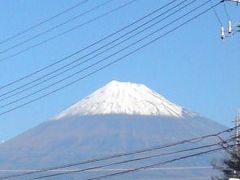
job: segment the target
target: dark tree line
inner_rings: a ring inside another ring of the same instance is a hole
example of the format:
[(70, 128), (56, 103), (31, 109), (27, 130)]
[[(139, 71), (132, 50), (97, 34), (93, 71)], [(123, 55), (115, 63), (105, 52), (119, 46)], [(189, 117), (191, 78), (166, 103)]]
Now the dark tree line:
[(231, 148), (226, 148), (226, 157), (223, 159), (217, 162), (213, 163), (214, 168), (220, 171), (221, 173), (222, 174), (218, 177), (212, 177), (212, 180), (229, 180), (229, 178), (240, 178), (240, 147), (236, 148), (237, 147), (233, 147)]

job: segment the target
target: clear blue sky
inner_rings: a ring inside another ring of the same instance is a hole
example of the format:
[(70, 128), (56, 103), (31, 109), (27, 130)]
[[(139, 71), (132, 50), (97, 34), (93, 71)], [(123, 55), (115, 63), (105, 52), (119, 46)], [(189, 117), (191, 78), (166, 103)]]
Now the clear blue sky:
[[(211, 11), (196, 20), (148, 47), (103, 71), (55, 94), (5, 115), (0, 117), (0, 139), (8, 139), (40, 123), (48, 120), (55, 115), (113, 79), (123, 81), (129, 81), (145, 84), (173, 102), (222, 124), (232, 126), (233, 119), (240, 105), (240, 33), (222, 42), (219, 36), (220, 26), (212, 10)], [(6, 61), (0, 62), (0, 85), (5, 84), (59, 59), (75, 51), (128, 24), (171, 0), (138, 0), (125, 8), (68, 34)], [(16, 1), (0, 1), (0, 41), (5, 38), (55, 14), (75, 4), (81, 0), (20, 0)], [(26, 47), (88, 20), (96, 16), (122, 4), (128, 0), (115, 0), (106, 6), (74, 21), (65, 26), (13, 50), (6, 53), (0, 54), (0, 59)], [(89, 0), (89, 2), (62, 16), (19, 38), (0, 45), (0, 51), (19, 42), (90, 8), (104, 1), (100, 0)], [(240, 22), (240, 7), (228, 3), (227, 8), (233, 22)], [(228, 23), (222, 4), (216, 9), (224, 25)], [(198, 4), (204, 1), (198, 0)], [(213, 0), (214, 4), (218, 0)]]

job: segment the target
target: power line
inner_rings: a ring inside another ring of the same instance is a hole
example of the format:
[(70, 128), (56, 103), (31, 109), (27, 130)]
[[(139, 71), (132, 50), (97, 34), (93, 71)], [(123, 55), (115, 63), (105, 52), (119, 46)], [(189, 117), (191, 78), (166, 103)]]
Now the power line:
[[(181, 157), (157, 163), (145, 166), (143, 166), (133, 169), (129, 170), (116, 173), (100, 176), (92, 178), (88, 178), (87, 180), (96, 180), (100, 179), (107, 178), (111, 177), (125, 174), (134, 172), (157, 166), (168, 164), (173, 162), (189, 158), (201, 155), (210, 153), (211, 152), (222, 150), (224, 149), (221, 147), (219, 148), (212, 149), (210, 150), (204, 151), (197, 153), (185, 156), (181, 156)], [(232, 147), (236, 145), (231, 145), (227, 147)]]
[(106, 16), (115, 12), (123, 8), (128, 5), (129, 5), (134, 2), (130, 2), (113, 9), (102, 14), (82, 23), (67, 30), (57, 34), (51, 37), (37, 43), (30, 46), (15, 53), (2, 58), (0, 58), (0, 62), (17, 56), (32, 49), (48, 42), (64, 35), (78, 29), (95, 21), (105, 17)]
[[(150, 171), (163, 170), (178, 170), (195, 169), (213, 169), (213, 167), (211, 166), (178, 166), (176, 167), (173, 166), (169, 167), (159, 167), (146, 169)], [(0, 169), (0, 172), (36, 172), (41, 171), (41, 169)], [(117, 171), (128, 170), (132, 168), (99, 168), (97, 169), (89, 170), (86, 172), (95, 172), (112, 171)], [(67, 172), (77, 170), (81, 170), (81, 168), (76, 168), (72, 169), (57, 169), (51, 170), (48, 172)]]
[(226, 16), (229, 22), (231, 19), (231, 18), (228, 11), (226, 6), (226, 2), (224, 1), (223, 5)]
[(164, 8), (170, 5), (177, 0), (172, 0), (172, 1), (168, 3), (163, 6), (162, 6), (151, 12), (143, 17), (124, 27), (110, 34), (95, 42), (73, 53), (57, 61), (35, 71), (22, 77), (4, 85), (0, 87), (0, 89), (3, 89), (10, 86), (15, 84), (30, 77), (47, 69), (68, 59), (68, 58), (72, 57), (77, 54), (87, 49), (92, 47), (97, 44), (104, 41), (105, 40), (115, 35), (124, 30), (141, 21), (155, 13)]
[(224, 133), (228, 133), (236, 129), (236, 127), (232, 127), (234, 128), (227, 129), (223, 131), (217, 133), (194, 138), (180, 141), (173, 143), (155, 147), (139, 150), (133, 152), (127, 153), (123, 153), (105, 157), (91, 160), (81, 162), (77, 163), (68, 164), (63, 166), (53, 167), (54, 168), (43, 169), (39, 171), (24, 173), (16, 175), (9, 176), (6, 178), (12, 177), (32, 174), (41, 172), (45, 172), (50, 171), (56, 169), (72, 167), (74, 166), (86, 164), (112, 159), (126, 156), (139, 154), (151, 151), (159, 150), (170, 147), (176, 146), (181, 144), (190, 143), (197, 143), (204, 140), (205, 139), (213, 137), (217, 137), (222, 134)]
[[(158, 15), (141, 25), (124, 34), (119, 37), (92, 51), (87, 54), (82, 56), (71, 62), (61, 67), (57, 68), (57, 69), (42, 76), (36, 79), (22, 85), (12, 90), (6, 92), (2, 94), (0, 94), (0, 98), (14, 92), (19, 91), (6, 97), (0, 99), (0, 101), (2, 101), (8, 99), (26, 91), (35, 87), (52, 79), (79, 66), (93, 59), (106, 52), (123, 43), (129, 40), (135, 36), (149, 29), (163, 21), (185, 8), (196, 1), (197, 0), (194, 0), (190, 2), (184, 6), (170, 14), (168, 16), (161, 19), (151, 25), (148, 26), (142, 30), (134, 34), (129, 37), (110, 47), (86, 60), (82, 61), (81, 62), (80, 60), (87, 57), (111, 44), (112, 44), (124, 37), (141, 28), (160, 17), (181, 5), (187, 1), (185, 0), (184, 0), (179, 3), (170, 9), (169, 9)], [(71, 65), (79, 61), (80, 61), (80, 63), (76, 64), (73, 66), (51, 77), (29, 87), (25, 87), (39, 81), (40, 80), (45, 78)], [(26, 88), (20, 91), (17, 90), (24, 88)]]
[[(33, 102), (37, 101), (54, 93), (63, 89), (80, 81), (102, 70), (116, 63), (121, 61), (125, 58), (135, 53), (153, 43), (160, 39), (177, 30), (186, 24), (190, 22), (209, 11), (210, 10), (214, 7), (218, 6), (218, 5), (223, 2), (221, 1), (216, 4), (198, 14), (181, 24), (172, 29), (168, 31), (162, 35), (158, 37), (143, 45), (121, 57), (103, 66), (85, 75), (69, 83), (43, 95), (24, 103), (0, 113), (0, 116), (15, 110), (27, 105)], [(26, 98), (24, 97), (20, 98), (20, 99), (10, 102), (13, 103), (20, 100), (21, 99)], [(43, 90), (41, 89), (39, 90), (33, 93), (35, 94)], [(208, 0), (206, 3), (210, 1), (211, 0)], [(200, 5), (203, 6), (203, 5), (204, 4)], [(194, 9), (199, 9), (197, 8), (196, 8)], [(137, 41), (142, 41), (140, 40), (139, 40)], [(191, 11), (188, 13), (189, 14)], [(92, 64), (91, 66), (93, 66)]]
[[(39, 33), (18, 43), (5, 49), (1, 51), (0, 50), (0, 54), (2, 54), (9, 51), (26, 43), (41, 36), (46, 34), (60, 27), (73, 21), (74, 20), (79, 18), (86, 14), (87, 14), (96, 10), (97, 9), (98, 9), (115, 0), (109, 0), (105, 1), (105, 2), (98, 5), (93, 8), (90, 9), (82, 13), (67, 20), (46, 30)], [(137, 1), (135, 0), (131, 0), (133, 1), (129, 1), (132, 2)]]
[[(215, 8), (212, 8), (212, 9), (217, 20), (220, 26), (223, 26), (223, 24), (220, 17), (219, 16)], [(224, 1), (225, 0), (221, 1), (224, 2)], [(212, 1), (211, 2), (212, 4)]]
[[(18, 102), (25, 99), (30, 97), (36, 94), (52, 87), (60, 83), (77, 75), (82, 72), (99, 64), (103, 62), (117, 54), (118, 54), (131, 47), (154, 35), (155, 34), (169, 26), (195, 11), (202, 7), (211, 1), (212, 0), (209, 0), (185, 14), (172, 21), (164, 26), (160, 28), (132, 43), (123, 48), (108, 56), (102, 59), (101, 59), (94, 63), (72, 74), (68, 75), (68, 76), (53, 83), (38, 90), (34, 92), (28, 94), (15, 100), (9, 102), (5, 104), (0, 106), (0, 108), (4, 108), (10, 105)], [(61, 87), (57, 89), (57, 91), (63, 87), (68, 87), (65, 85)], [(135, 50), (129, 54), (137, 52)], [(68, 84), (72, 86), (72, 82)], [(142, 48), (146, 46), (144, 44), (144, 46)], [(125, 57), (127, 56), (122, 56)], [(1, 112), (0, 114), (1, 116)]]
[(219, 132), (202, 136), (175, 142), (163, 145), (153, 147), (139, 150), (134, 151), (125, 153), (115, 154), (110, 156), (106, 156), (101, 158), (93, 159), (85, 161), (78, 162), (76, 163), (72, 163), (60, 166), (42, 169), (42, 170), (23, 173), (15, 175), (6, 176), (4, 177), (0, 177), (0, 179), (4, 179), (11, 178), (28, 175), (38, 173), (51, 171), (52, 170), (65, 168), (82, 165), (88, 164), (96, 162), (99, 162), (112, 159), (128, 156), (133, 155), (149, 152), (156, 151), (154, 150), (159, 150), (184, 144), (189, 143), (193, 143), (191, 144), (197, 143), (206, 139), (219, 136), (226, 133), (229, 133), (235, 130), (238, 127), (234, 127), (232, 128), (226, 129)]
[[(182, 150), (181, 150), (170, 152), (161, 153), (147, 156), (136, 158), (128, 160), (121, 161), (119, 162), (115, 162), (107, 164), (96, 166), (95, 166), (73, 171), (62, 172), (53, 174), (40, 176), (35, 178), (30, 179), (32, 180), (37, 179), (41, 179), (45, 178), (52, 177), (69, 174), (82, 172), (91, 170), (96, 169), (103, 168), (116, 165), (125, 164), (131, 162), (139, 161), (153, 158), (165, 156), (174, 155), (180, 153), (192, 151), (201, 149), (213, 147), (218, 145), (218, 146), (222, 144), (223, 143), (217, 143), (213, 144), (207, 145), (195, 147)], [(231, 141), (235, 140), (233, 138), (229, 140)], [(227, 142), (229, 142), (228, 139)]]
[(11, 40), (28, 32), (52, 20), (76, 8), (83, 4), (88, 2), (88, 0), (83, 0), (69, 8), (68, 8), (53, 16), (38, 23), (29, 27), (24, 30), (17, 33), (1, 41), (0, 40), (0, 44), (2, 44)]

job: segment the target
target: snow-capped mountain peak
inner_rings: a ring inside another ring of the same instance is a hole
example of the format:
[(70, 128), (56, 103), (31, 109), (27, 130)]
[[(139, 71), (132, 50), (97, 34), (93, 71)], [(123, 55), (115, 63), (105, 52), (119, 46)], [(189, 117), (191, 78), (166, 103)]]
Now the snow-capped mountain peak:
[(181, 107), (169, 101), (159, 94), (153, 91), (144, 85), (127, 82), (112, 81), (96, 91), (87, 97), (57, 115), (54, 119), (60, 119), (68, 117), (87, 115), (93, 115), (116, 114), (140, 115), (163, 116), (181, 118), (186, 115), (186, 111)]

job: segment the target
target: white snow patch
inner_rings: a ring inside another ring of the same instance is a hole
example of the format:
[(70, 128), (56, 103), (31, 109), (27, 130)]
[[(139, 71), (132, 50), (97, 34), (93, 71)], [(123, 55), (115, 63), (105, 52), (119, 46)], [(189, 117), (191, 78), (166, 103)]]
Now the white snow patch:
[(93, 115), (116, 114), (140, 115), (163, 116), (181, 118), (186, 115), (186, 111), (181, 107), (169, 101), (159, 94), (153, 91), (144, 85), (127, 82), (112, 81), (96, 91), (87, 97), (65, 110), (59, 114), (54, 118), (56, 120), (68, 117), (87, 115)]

